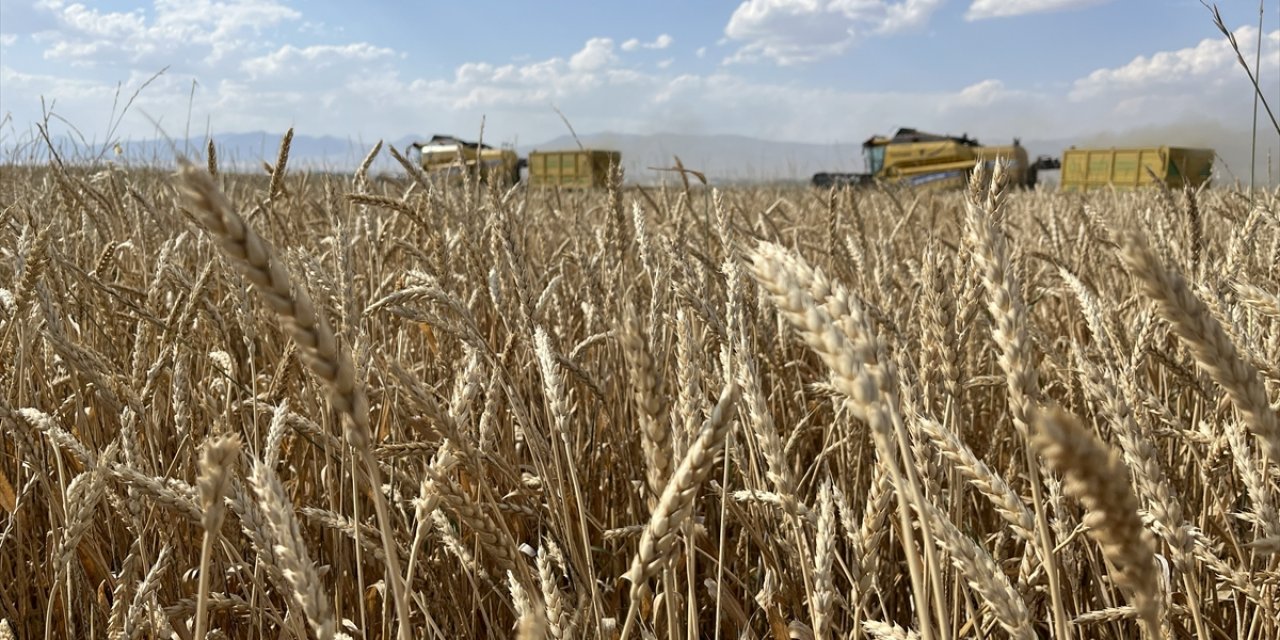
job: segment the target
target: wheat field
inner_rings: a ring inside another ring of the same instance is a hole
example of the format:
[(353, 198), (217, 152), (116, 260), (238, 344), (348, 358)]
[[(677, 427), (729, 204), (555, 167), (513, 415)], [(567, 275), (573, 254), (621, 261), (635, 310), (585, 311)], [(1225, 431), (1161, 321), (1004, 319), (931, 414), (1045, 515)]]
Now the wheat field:
[(1280, 548), (1280, 193), (1219, 189), (1072, 194), (1004, 189), (1001, 173), (975, 175), (966, 193), (674, 185), (580, 192), (437, 185), (412, 172), (391, 177), (289, 171), (287, 144), (267, 176), (220, 173), (214, 156), (174, 172), (111, 167), (5, 167), (0, 185), (0, 638), (924, 638), (1273, 638), (1280, 634), (1277, 559)]

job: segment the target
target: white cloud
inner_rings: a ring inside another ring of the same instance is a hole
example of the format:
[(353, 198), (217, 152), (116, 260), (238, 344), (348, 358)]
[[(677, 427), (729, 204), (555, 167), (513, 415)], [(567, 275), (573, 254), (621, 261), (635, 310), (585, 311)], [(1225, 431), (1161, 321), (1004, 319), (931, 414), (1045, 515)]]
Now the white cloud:
[(609, 38), (591, 38), (585, 45), (583, 49), (572, 55), (569, 64), (572, 69), (582, 71), (589, 71), (603, 67), (615, 61), (616, 57), (613, 51), (613, 40)]
[(109, 99), (114, 88), (105, 84), (87, 80), (74, 79), (44, 74), (33, 74), (21, 72), (6, 66), (0, 66), (0, 80), (7, 91), (16, 93), (48, 95), (52, 98), (73, 102), (106, 98)]
[(658, 62), (656, 66), (660, 69), (668, 69), (674, 64), (675, 60), (674, 58), (668, 58)]
[[(91, 142), (100, 142), (107, 131), (92, 126), (100, 123), (113, 103), (123, 106), (137, 88), (150, 81), (147, 89), (139, 93), (130, 105), (124, 125), (116, 133), (124, 138), (157, 137), (164, 135), (180, 135), (186, 122), (188, 97), (191, 90), (191, 79), (165, 75), (155, 76), (154, 72), (131, 72), (120, 82), (108, 82), (41, 73), (30, 73), (0, 66), (0, 86), (4, 87), (2, 112), (14, 113), (14, 123), (19, 127), (40, 121), (39, 111), (42, 99), (51, 112), (82, 129), (85, 137)], [(191, 119), (196, 122), (204, 120), (197, 112)], [(197, 96), (206, 95), (203, 87), (197, 90)], [(32, 114), (24, 119), (18, 116), (25, 113)]]
[(695, 52), (696, 57), (700, 58), (704, 58), (707, 52), (707, 47), (703, 46), (698, 48)]
[[(1174, 51), (1160, 52), (1150, 56), (1140, 56), (1120, 67), (1099, 69), (1075, 82), (1070, 93), (1072, 101), (1082, 101), (1105, 96), (1119, 96), (1145, 99), (1155, 104), (1162, 100), (1173, 99), (1181, 101), (1204, 102), (1207, 106), (1216, 100), (1206, 99), (1225, 87), (1246, 84), (1244, 70), (1240, 68), (1234, 51), (1223, 36), (1203, 40), (1195, 46)], [(1280, 29), (1264, 35), (1262, 42), (1262, 69), (1255, 73), (1265, 88), (1269, 85), (1275, 90), (1275, 79), (1280, 77)], [(1233, 32), (1242, 51), (1253, 51), (1258, 44), (1258, 29), (1245, 25)]]
[(1110, 2), (1113, 0), (974, 0), (965, 14), (965, 19), (971, 21), (991, 18), (1006, 17), (1081, 8)]
[(15, 34), (5, 33), (0, 33), (0, 46), (8, 47), (14, 45), (18, 40), (19, 35)]
[(242, 70), (253, 80), (274, 76), (301, 74), (319, 71), (324, 71), (332, 76), (333, 69), (348, 63), (364, 63), (394, 57), (395, 53), (392, 49), (374, 46), (367, 43), (354, 43), (345, 45), (319, 45), (300, 48), (288, 44), (265, 56), (248, 59), (241, 63)]
[(841, 54), (862, 37), (874, 34), (889, 34), (921, 26), (927, 22), (931, 14), (942, 4), (942, 0), (747, 0), (736, 9), (725, 29), (728, 39), (745, 43), (726, 62), (751, 62), (763, 59), (782, 65), (802, 64)]
[(902, 2), (892, 2), (884, 3), (885, 15), (875, 31), (880, 34), (889, 34), (925, 26), (929, 18), (945, 0), (907, 0)]
[(968, 86), (959, 91), (954, 101), (945, 106), (951, 107), (956, 106), (964, 107), (979, 106), (990, 106), (1013, 95), (1000, 80), (989, 79)]
[(670, 35), (664, 33), (659, 35), (654, 41), (645, 43), (635, 38), (629, 39), (623, 43), (620, 47), (623, 51), (631, 52), (642, 48), (654, 50), (660, 50), (668, 48), (674, 41)]
[(80, 66), (93, 66), (120, 61), (131, 63), (147, 61), (160, 66), (189, 57), (184, 54), (194, 51), (203, 52), (207, 60), (214, 61), (252, 45), (256, 34), (282, 23), (299, 19), (302, 14), (273, 0), (233, 0), (226, 2), (207, 0), (155, 0), (151, 18), (142, 9), (126, 12), (99, 11), (79, 3), (67, 4), (62, 0), (43, 0), (36, 5), (51, 15), (58, 27), (38, 34), (37, 40), (50, 44), (43, 53), (46, 59), (63, 61)]
[[(1021, 136), (1025, 139), (1060, 138), (1108, 129), (1127, 129), (1213, 113), (1223, 100), (1215, 93), (1193, 88), (1210, 77), (1235, 77), (1222, 85), (1234, 92), (1247, 83), (1232, 57), (1189, 74), (1184, 84), (1155, 92), (1175, 108), (1152, 108), (1149, 84), (1125, 84), (1121, 78), (1177, 75), (1179, 66), (1158, 65), (1141, 74), (1127, 67), (1147, 68), (1140, 61), (1188, 58), (1185, 52), (1157, 53), (1120, 68), (1100, 70), (1065, 88), (1029, 90), (992, 77), (952, 88), (923, 91), (875, 92), (799, 87), (791, 83), (773, 84), (723, 70), (709, 74), (677, 74), (659, 64), (647, 71), (620, 67), (614, 58), (591, 68), (559, 58), (502, 66), (479, 63), (461, 66), (450, 81), (413, 81), (408, 89), (394, 82), (379, 89), (387, 96), (403, 96), (400, 108), (421, 111), (424, 100), (445, 114), (488, 113), (490, 130), (497, 132), (504, 124), (523, 138), (537, 140), (558, 133), (560, 125), (548, 105), (559, 105), (581, 131), (616, 130), (626, 132), (678, 131), (687, 133), (732, 132), (775, 139), (819, 142), (832, 139), (861, 140), (871, 133), (887, 133), (899, 126), (915, 126), (940, 132), (969, 133), (994, 142)], [(1262, 71), (1276, 77), (1278, 35), (1270, 36), (1263, 53), (1272, 61)], [(1237, 32), (1243, 47), (1254, 41), (1248, 30)], [(1229, 123), (1246, 109), (1219, 115)], [(588, 45), (581, 52), (610, 48)], [(1187, 69), (1199, 67), (1185, 60)]]

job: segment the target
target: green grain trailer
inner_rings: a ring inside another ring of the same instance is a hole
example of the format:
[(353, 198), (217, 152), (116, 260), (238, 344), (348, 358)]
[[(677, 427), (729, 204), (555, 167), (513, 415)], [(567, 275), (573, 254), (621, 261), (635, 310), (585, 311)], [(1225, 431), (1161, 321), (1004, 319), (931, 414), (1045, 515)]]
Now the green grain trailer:
[(533, 187), (556, 186), (575, 188), (590, 188), (605, 187), (614, 168), (620, 164), (620, 152), (604, 150), (571, 150), (569, 151), (532, 151), (528, 157), (528, 184)]
[(1162, 146), (1141, 148), (1084, 149), (1072, 148), (1064, 151), (1061, 166), (1061, 189), (1068, 191), (1105, 187), (1130, 188), (1149, 186), (1162, 183), (1171, 188), (1180, 188), (1187, 184), (1196, 188), (1210, 179), (1215, 153), (1212, 149), (1203, 149)]

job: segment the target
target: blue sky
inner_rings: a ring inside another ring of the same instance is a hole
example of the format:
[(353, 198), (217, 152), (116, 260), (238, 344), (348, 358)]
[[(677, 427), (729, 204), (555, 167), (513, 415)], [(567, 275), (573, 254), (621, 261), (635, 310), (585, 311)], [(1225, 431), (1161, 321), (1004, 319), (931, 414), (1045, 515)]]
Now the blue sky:
[[(171, 135), (230, 132), (296, 130), (368, 140), (438, 132), (474, 137), (484, 116), (487, 140), (534, 143), (565, 133), (557, 106), (581, 133), (726, 133), (805, 142), (854, 141), (901, 126), (998, 138), (1049, 139), (1155, 126), (1206, 125), (1247, 130), (1253, 103), (1244, 73), (1199, 0), (753, 0), (746, 2), (301, 2), (293, 0), (69, 2), (65, 0), (0, 0), (0, 143), (22, 139), (41, 117), (41, 98), (89, 139), (104, 139), (118, 86), (122, 101), (162, 67), (168, 70), (143, 91), (116, 131), (127, 138), (155, 137), (156, 122)], [(1280, 7), (1268, 0), (1260, 79), (1280, 109)], [(1250, 0), (1221, 1), (1226, 22), (1250, 53), (1257, 40), (1258, 3)]]

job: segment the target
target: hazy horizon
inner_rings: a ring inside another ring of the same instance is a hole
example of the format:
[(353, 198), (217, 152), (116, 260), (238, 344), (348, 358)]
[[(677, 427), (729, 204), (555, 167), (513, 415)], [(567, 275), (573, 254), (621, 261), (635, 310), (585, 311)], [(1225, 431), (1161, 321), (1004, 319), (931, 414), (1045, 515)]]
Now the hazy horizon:
[[(279, 0), (66, 2), (62, 0), (5, 1), (0, 8), (0, 144), (28, 140), (47, 109), (57, 114), (51, 133), (75, 135), (72, 126), (90, 140), (152, 138), (158, 127), (174, 137), (294, 128), (300, 133), (371, 141), (443, 133), (498, 142), (522, 145), (566, 134), (566, 119), (581, 133), (732, 135), (815, 144), (855, 142), (905, 126), (990, 140), (1118, 137), (1148, 128), (1210, 125), (1233, 131), (1249, 130), (1254, 108), (1253, 89), (1226, 39), (1198, 0), (869, 0), (858, 2), (769, 0), (691, 7), (668, 1), (604, 9), (582, 2), (543, 7), (456, 3), (365, 10), (353, 21), (346, 3)], [(1238, 3), (1223, 7), (1224, 19), (1246, 54), (1260, 55), (1258, 75), (1265, 95), (1280, 95), (1280, 12), (1266, 14), (1260, 33), (1256, 5)], [(1264, 147), (1280, 153), (1280, 139), (1264, 137)]]

